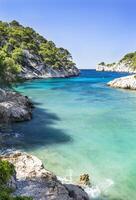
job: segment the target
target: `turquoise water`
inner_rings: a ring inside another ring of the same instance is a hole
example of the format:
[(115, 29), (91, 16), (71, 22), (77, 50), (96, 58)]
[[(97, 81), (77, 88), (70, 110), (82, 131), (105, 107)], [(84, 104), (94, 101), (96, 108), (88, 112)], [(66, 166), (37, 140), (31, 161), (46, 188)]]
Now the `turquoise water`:
[(92, 184), (98, 186), (102, 192), (99, 199), (113, 199), (111, 198), (126, 200), (136, 199), (136, 92), (132, 91), (113, 89), (106, 86), (106, 82), (125, 74), (121, 74), (106, 72), (97, 72), (94, 70), (85, 70), (81, 72), (81, 77), (62, 79), (35, 80), (26, 82), (18, 86), (16, 89), (22, 93), (29, 96), (34, 102), (36, 107), (33, 112), (33, 120), (29, 122), (15, 124), (13, 127), (14, 131), (20, 135), (18, 136), (8, 143), (9, 147), (16, 147), (32, 153), (37, 156), (42, 160), (46, 167), (54, 172), (59, 176), (63, 177), (67, 176), (71, 173), (74, 181), (76, 181), (80, 174), (86, 173), (90, 174)]

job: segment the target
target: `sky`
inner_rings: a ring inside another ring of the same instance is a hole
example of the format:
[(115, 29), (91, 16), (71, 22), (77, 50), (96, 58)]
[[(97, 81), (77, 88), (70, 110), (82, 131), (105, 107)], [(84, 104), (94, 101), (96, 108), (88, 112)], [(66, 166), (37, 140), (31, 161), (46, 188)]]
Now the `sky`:
[(136, 0), (0, 0), (0, 20), (4, 21), (8, 21), (16, 20), (25, 26), (29, 26), (33, 28), (48, 39), (54, 41), (58, 47), (63, 47), (69, 50), (71, 53), (75, 62), (76, 62), (78, 68), (95, 68), (97, 64), (103, 61), (108, 63), (112, 62), (117, 61), (125, 54), (136, 50)]

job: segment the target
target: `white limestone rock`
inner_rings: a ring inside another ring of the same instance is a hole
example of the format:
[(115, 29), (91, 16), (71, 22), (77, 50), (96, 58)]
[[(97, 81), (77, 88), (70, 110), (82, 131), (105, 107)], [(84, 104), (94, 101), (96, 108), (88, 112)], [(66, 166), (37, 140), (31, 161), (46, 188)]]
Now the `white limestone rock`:
[(79, 74), (79, 69), (74, 66), (72, 66), (69, 68), (54, 69), (50, 66), (45, 65), (41, 59), (41, 57), (30, 53), (28, 50), (24, 50), (24, 66), (22, 66), (22, 70), (19, 76), (24, 79), (30, 79), (47, 78), (63, 78), (67, 77), (78, 76)]
[(37, 157), (30, 155), (26, 153), (16, 152), (14, 152), (0, 157), (2, 158), (0, 159), (7, 160), (12, 163), (15, 167), (16, 173), (16, 191), (12, 194), (15, 196), (28, 196), (33, 198), (33, 200), (89, 200), (89, 198), (87, 194), (81, 187), (73, 185), (63, 185), (57, 178), (53, 173), (45, 169), (42, 163)]
[(133, 67), (131, 65), (127, 64), (122, 62), (123, 63), (117, 63), (111, 66), (103, 65), (99, 65), (96, 67), (96, 71), (107, 71), (116, 72), (120, 72), (135, 73), (136, 72), (135, 68), (134, 70)]
[(136, 75), (131, 75), (124, 77), (115, 79), (109, 82), (108, 85), (109, 86), (116, 88), (128, 89), (135, 90), (136, 90)]

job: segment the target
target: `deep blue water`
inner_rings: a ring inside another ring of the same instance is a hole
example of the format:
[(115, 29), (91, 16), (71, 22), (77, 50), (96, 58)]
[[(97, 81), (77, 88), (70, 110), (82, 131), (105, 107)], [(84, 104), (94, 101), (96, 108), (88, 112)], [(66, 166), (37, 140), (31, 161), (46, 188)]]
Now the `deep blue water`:
[(36, 155), (41, 159), (47, 168), (53, 171), (59, 176), (64, 177), (71, 173), (72, 173), (73, 181), (77, 180), (80, 174), (89, 172), (92, 184), (100, 189), (101, 193), (98, 199), (111, 199), (113, 198), (127, 200), (131, 200), (136, 198), (136, 189), (135, 185), (136, 181), (136, 100), (136, 92), (127, 90), (115, 89), (111, 88), (106, 85), (107, 82), (115, 78), (127, 75), (126, 73), (101, 72), (97, 72), (94, 70), (82, 70), (80, 76), (78, 77), (62, 79), (46, 79), (28, 81), (15, 88), (17, 90), (24, 94), (29, 96), (35, 104), (35, 108), (33, 112), (33, 118), (31, 122), (18, 123), (11, 127), (14, 132), (18, 133), (8, 140), (6, 144), (9, 148), (13, 147), (25, 150)]

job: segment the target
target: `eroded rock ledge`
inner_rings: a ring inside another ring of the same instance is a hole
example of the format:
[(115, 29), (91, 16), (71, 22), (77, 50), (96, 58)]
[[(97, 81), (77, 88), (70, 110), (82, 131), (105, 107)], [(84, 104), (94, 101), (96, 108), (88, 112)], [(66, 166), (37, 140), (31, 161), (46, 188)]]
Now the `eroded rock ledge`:
[(42, 163), (37, 157), (30, 155), (26, 153), (18, 152), (13, 152), (0, 157), (0, 159), (5, 160), (7, 160), (15, 166), (16, 175), (10, 180), (10, 186), (14, 188), (15, 190), (16, 191), (12, 194), (15, 196), (26, 196), (31, 197), (35, 200), (89, 200), (89, 198), (87, 194), (80, 186), (70, 184), (62, 184), (53, 173), (45, 169)]
[(32, 108), (33, 106), (31, 102), (28, 98), (28, 97), (22, 95), (16, 92), (7, 90), (0, 89), (0, 123), (3, 122), (16, 122), (21, 121), (30, 120), (32, 116)]
[(117, 88), (127, 89), (136, 90), (136, 75), (131, 75), (124, 77), (115, 79), (109, 82), (107, 85), (112, 87)]

